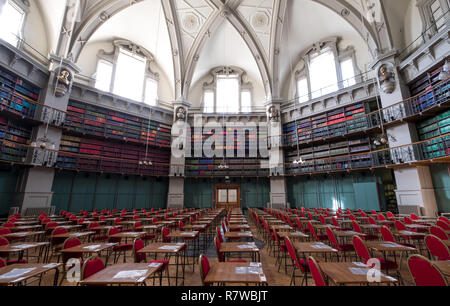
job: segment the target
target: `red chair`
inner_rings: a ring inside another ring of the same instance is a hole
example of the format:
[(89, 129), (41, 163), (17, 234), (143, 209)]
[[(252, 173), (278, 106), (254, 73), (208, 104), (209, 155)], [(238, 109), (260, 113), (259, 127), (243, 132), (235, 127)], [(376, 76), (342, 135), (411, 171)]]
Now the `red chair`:
[(171, 243), (172, 240), (171, 239), (169, 236), (170, 232), (169, 228), (165, 227), (162, 230), (162, 239), (163, 243)]
[(223, 243), (224, 241), (224, 237), (223, 239), (222, 233), (220, 227), (221, 226), (217, 226), (216, 228), (217, 236), (219, 239), (220, 243)]
[(287, 258), (288, 252), (285, 243), (285, 241), (280, 240), (280, 238), (277, 231), (272, 227), (272, 232), (274, 239), (275, 244), (274, 247), (274, 253), (277, 258), (276, 259), (276, 264), (280, 264), (278, 266), (278, 272), (279, 272), (284, 258), (285, 268), (285, 273), (287, 273)]
[[(216, 236), (214, 240), (216, 248), (217, 256), (218, 254), (218, 261), (221, 262), (225, 262), (225, 258), (222, 252), (220, 252), (221, 243), (218, 237)], [(235, 259), (233, 260), (229, 260), (226, 262), (242, 263), (246, 263), (247, 261), (243, 259)]]
[(442, 240), (449, 240), (449, 238), (446, 232), (441, 228), (437, 226), (432, 226), (430, 229), (430, 234), (435, 236)]
[(4, 259), (2, 258), (0, 258), (0, 268), (7, 266), (6, 265), (6, 263)]
[(108, 242), (111, 243), (119, 243), (113, 248), (114, 254), (114, 263), (117, 263), (118, 259), (119, 258), (121, 253), (123, 253), (123, 261), (125, 264), (126, 260), (126, 252), (128, 251), (132, 251), (133, 249), (133, 243), (120, 244), (122, 239), (119, 237), (110, 237), (121, 232), (118, 229), (114, 227), (109, 230), (108, 235)]
[[(24, 259), (10, 260), (9, 257), (9, 253), (7, 253), (3, 252), (2, 254), (1, 252), (1, 256), (4, 256), (6, 261), (7, 266), (8, 265), (15, 264), (25, 264), (28, 262)], [(9, 245), (9, 241), (6, 238), (0, 237), (0, 246), (5, 246)]]
[(443, 230), (448, 231), (450, 230), (450, 224), (444, 221), (440, 220), (438, 221), (437, 221), (436, 225), (442, 228)]
[(411, 244), (406, 243), (402, 243), (395, 241), (395, 239), (392, 233), (389, 229), (388, 227), (384, 226), (381, 229), (381, 233), (384, 241), (389, 242), (395, 243), (408, 247), (415, 248), (415, 246)]
[(319, 215), (319, 217), (321, 224), (326, 225), (327, 224), (324, 216), (323, 215)]
[(308, 221), (308, 228), (310, 233), (315, 239), (319, 241), (323, 241), (328, 240), (328, 236), (326, 235), (318, 235), (315, 230), (315, 229), (310, 221)]
[(209, 261), (209, 259), (203, 254), (201, 254), (200, 257), (200, 274), (203, 286), (207, 286), (204, 281), (208, 274), (211, 268)]
[(416, 286), (447, 286), (449, 285), (446, 277), (442, 275), (439, 269), (434, 266), (428, 259), (420, 255), (411, 255), (408, 259), (408, 267), (413, 279)]
[[(352, 222), (353, 230), (358, 233), (362, 233), (362, 231), (358, 223), (354, 219)], [(367, 234), (362, 238), (365, 240), (377, 240), (380, 238), (376, 235), (371, 234)]]
[(439, 218), (438, 216), (438, 221), (442, 221), (448, 224), (449, 226), (450, 224), (450, 220), (445, 217), (440, 216)]
[(14, 223), (8, 222), (7, 222), (3, 224), (2, 227), (7, 228), (13, 228), (15, 227)]
[(50, 246), (52, 250), (52, 253), (50, 257), (57, 255), (56, 253), (62, 248), (62, 245), (66, 239), (65, 237), (54, 237), (57, 235), (63, 235), (68, 233), (67, 229), (62, 227), (57, 227), (52, 230), (50, 237)]
[[(340, 244), (337, 240), (335, 235), (332, 229), (330, 228), (326, 228), (328, 239), (330, 241), (334, 248), (341, 252), (344, 258), (344, 261), (346, 261), (347, 256), (345, 255), (349, 252), (354, 252), (355, 250), (353, 245), (351, 244)], [(338, 253), (337, 256), (339, 257)]]
[(382, 221), (386, 221), (386, 217), (382, 214), (380, 213), (378, 214), (377, 215), (377, 220)]
[(81, 273), (81, 280), (84, 280), (97, 273), (101, 271), (105, 268), (105, 266), (102, 260), (96, 256), (94, 256), (87, 259), (82, 266)]
[(286, 237), (285, 240), (285, 245), (288, 253), (292, 261), (293, 265), (293, 269), (291, 275), (291, 277), (290, 286), (295, 285), (296, 274), (294, 273), (298, 270), (302, 272), (303, 276), (301, 286), (305, 281), (307, 287), (308, 283), (308, 274), (309, 268), (304, 259), (299, 259), (296, 251), (295, 248), (289, 238), (290, 237)]
[(448, 247), (442, 242), (442, 240), (437, 237), (432, 235), (429, 235), (425, 237), (425, 242), (429, 252), (430, 252), (431, 256), (434, 256), (439, 261), (443, 261), (450, 260), (450, 255)]
[[(139, 253), (137, 252), (145, 247), (144, 243), (142, 239), (136, 239), (133, 244), (133, 248), (134, 262), (137, 263), (147, 262), (146, 254), (144, 253)], [(169, 260), (153, 260), (148, 262), (149, 264), (154, 263), (161, 263), (162, 265), (161, 269), (160, 270), (160, 283), (161, 285), (162, 275), (162, 274), (165, 270), (168, 281), (168, 285), (170, 286), (169, 264)]]
[[(373, 258), (369, 252), (369, 251), (362, 238), (358, 236), (354, 236), (353, 239), (353, 244), (355, 248), (357, 255), (362, 259), (365, 264), (367, 264), (370, 259)], [(376, 259), (380, 262), (381, 270), (385, 270), (387, 275), (390, 270), (395, 270), (398, 278), (400, 279), (399, 267), (397, 263), (393, 261), (386, 259), (383, 257), (377, 257), (374, 259)]]
[(323, 273), (320, 267), (316, 261), (313, 257), (309, 257), (308, 260), (308, 266), (314, 280), (315, 284), (315, 286), (321, 287), (328, 286), (328, 281), (326, 277)]
[[(408, 241), (414, 240), (419, 242), (423, 240), (424, 236), (420, 235), (419, 236), (415, 235), (403, 235), (403, 239), (407, 240)], [(397, 231), (408, 231), (408, 230), (405, 225), (401, 222), (397, 220), (394, 224)]]
[(385, 214), (387, 214), (387, 218), (390, 219), (391, 219), (395, 218), (394, 214), (391, 212), (389, 211)]

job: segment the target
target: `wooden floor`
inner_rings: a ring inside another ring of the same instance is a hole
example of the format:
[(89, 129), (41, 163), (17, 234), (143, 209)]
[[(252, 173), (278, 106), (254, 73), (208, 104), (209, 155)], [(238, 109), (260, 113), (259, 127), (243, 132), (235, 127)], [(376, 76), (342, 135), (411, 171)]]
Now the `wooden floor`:
[[(290, 282), (290, 267), (287, 274), (284, 273), (284, 266), (281, 267), (280, 272), (278, 272), (278, 267), (275, 263), (275, 258), (268, 253), (268, 247), (266, 246), (261, 251), (261, 260), (263, 267), (269, 286), (289, 286)], [(199, 265), (195, 264), (195, 272), (192, 271), (192, 264), (186, 267), (185, 286), (200, 286), (202, 285), (200, 276)], [(406, 257), (402, 261), (401, 270), (400, 270), (404, 284), (404, 285), (409, 286), (413, 285), (406, 263)], [(54, 275), (53, 271), (43, 278), (41, 285), (50, 286), (53, 284)], [(258, 239), (263, 240), (263, 238), (258, 236), (258, 231), (253, 223), (249, 219), (249, 224), (253, 233)], [(62, 285), (65, 286), (75, 286), (76, 284), (64, 281)], [(170, 270), (171, 275), (175, 275), (175, 267), (171, 267)], [(308, 281), (308, 285), (315, 285), (311, 277)], [(131, 256), (127, 257), (127, 262), (134, 262)], [(210, 262), (216, 262), (218, 258), (210, 258)], [(297, 285), (300, 285), (301, 278), (297, 278)], [(163, 286), (167, 286), (167, 280), (163, 280)], [(152, 281), (148, 280), (147, 285), (152, 286)], [(119, 262), (123, 262), (123, 257), (119, 258)], [(171, 280), (173, 286), (174, 281)], [(160, 286), (157, 281), (157, 286)], [(109, 263), (111, 265), (111, 258)]]

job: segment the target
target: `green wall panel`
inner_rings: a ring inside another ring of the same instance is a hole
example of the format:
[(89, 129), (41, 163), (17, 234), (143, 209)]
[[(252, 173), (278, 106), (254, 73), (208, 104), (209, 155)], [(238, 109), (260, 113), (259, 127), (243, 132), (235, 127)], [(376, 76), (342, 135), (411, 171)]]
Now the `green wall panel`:
[(435, 195), (438, 207), (440, 213), (446, 213), (450, 212), (450, 185), (449, 164), (436, 164), (430, 166), (431, 173), (434, 189), (435, 187)]
[(15, 194), (15, 189), (19, 175), (19, 169), (6, 167), (0, 169), (0, 215), (7, 215), (11, 206), (12, 206)]

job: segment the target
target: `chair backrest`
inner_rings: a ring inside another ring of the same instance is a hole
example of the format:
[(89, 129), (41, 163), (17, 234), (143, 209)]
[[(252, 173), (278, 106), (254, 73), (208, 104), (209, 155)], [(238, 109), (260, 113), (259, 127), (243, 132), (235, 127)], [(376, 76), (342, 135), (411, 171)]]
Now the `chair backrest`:
[(415, 254), (408, 257), (408, 267), (414, 281), (417, 286), (448, 286), (448, 283), (446, 279), (438, 269), (426, 258), (420, 255)]
[(327, 282), (325, 277), (320, 267), (316, 261), (313, 257), (309, 257), (308, 259), (308, 263), (309, 269), (311, 273), (315, 283), (315, 286), (324, 287), (322, 286), (327, 286)]
[(221, 243), (219, 238), (216, 236), (214, 239), (216, 250), (217, 255), (218, 257), (218, 261), (220, 262), (224, 262), (224, 258), (223, 253), (220, 252)]
[(320, 222), (325, 225), (326, 223), (326, 221), (323, 215), (321, 214), (320, 216), (319, 214)]
[(353, 220), (352, 223), (353, 228), (355, 232), (362, 233), (361, 229), (357, 221)]
[(141, 228), (142, 227), (142, 223), (138, 221), (139, 222), (135, 222), (134, 224), (134, 228), (137, 229)]
[(112, 228), (110, 228), (108, 232), (108, 242), (113, 243), (120, 243), (121, 239), (120, 237), (111, 237), (111, 236), (119, 233), (120, 232), (118, 228), (114, 227)]
[(95, 222), (89, 224), (89, 229), (94, 229), (99, 227), (99, 223)]
[(391, 231), (390, 231), (388, 227), (384, 226), (381, 229), (381, 233), (384, 241), (389, 242), (395, 242), (395, 239)]
[(0, 237), (0, 246), (4, 246), (9, 244), (9, 242), (6, 238), (2, 237)]
[(221, 231), (220, 226), (217, 226), (216, 230), (217, 234), (217, 238), (218, 237), (220, 242), (223, 243), (224, 241)]
[(435, 236), (442, 240), (449, 240), (449, 238), (446, 232), (440, 227), (436, 226), (432, 226), (430, 229), (430, 234)]
[(311, 222), (309, 220), (308, 223), (308, 228), (311, 234), (312, 236), (313, 234), (313, 237), (317, 239), (317, 236), (314, 228)]
[(299, 260), (297, 254), (296, 250), (289, 237), (286, 237), (285, 239), (285, 243), (287, 251), (288, 251), (289, 255), (296, 267), (302, 271), (304, 271), (304, 267), (301, 265)]
[(448, 218), (441, 216), (439, 218), (438, 216), (438, 221), (442, 221), (450, 225), (450, 220)]
[(7, 222), (3, 224), (2, 227), (7, 228), (13, 228), (15, 227), (14, 223), (8, 222)]
[(48, 230), (56, 228), (58, 225), (58, 223), (54, 222), (50, 222), (45, 225), (45, 229)]
[(377, 219), (380, 221), (385, 221), (386, 219), (386, 218), (383, 214), (379, 213), (378, 215), (377, 213)]
[(438, 221), (437, 221), (436, 225), (447, 231), (450, 230), (450, 225), (444, 221), (440, 220)]
[(419, 220), (419, 218), (416, 214), (412, 213), (410, 216), (411, 221), (412, 220), (416, 220), (415, 221)]
[(328, 227), (327, 226), (326, 231), (329, 240), (333, 245), (334, 247), (339, 249), (339, 244), (332, 229)]
[(95, 256), (88, 258), (84, 263), (82, 267), (81, 274), (81, 280), (84, 280), (89, 277), (97, 273), (105, 268), (105, 266), (102, 260), (96, 256)]
[(437, 257), (438, 260), (450, 260), (450, 254), (448, 248), (442, 241), (442, 240), (437, 237), (433, 235), (429, 235), (425, 237), (425, 242), (429, 251), (431, 255)]
[[(77, 238), (68, 238), (63, 242), (63, 246), (62, 249), (68, 249), (82, 244), (80, 240)], [(62, 254), (62, 258), (64, 265), (69, 259), (74, 258), (80, 258), (82, 257), (82, 253), (77, 252), (71, 253), (63, 252)]]
[(206, 286), (204, 282), (204, 281), (208, 274), (210, 270), (210, 266), (209, 259), (203, 254), (201, 254), (200, 257), (200, 273), (203, 286)]
[(334, 218), (333, 216), (332, 220), (332, 224), (337, 227), (339, 227), (339, 224), (335, 216)]
[(374, 221), (376, 220), (371, 217), (369, 217), (369, 223), (375, 225), (377, 225), (376, 221)]
[(397, 230), (398, 231), (404, 231), (406, 230), (406, 226), (400, 221), (398, 220), (394, 222), (395, 227)]
[(54, 229), (53, 230), (51, 234), (53, 236), (57, 235), (66, 234), (68, 233), (67, 229), (63, 227), (57, 227)]
[(390, 218), (390, 219), (395, 217), (393, 213), (389, 211), (387, 213), (387, 217)]
[(408, 217), (404, 217), (404, 223), (408, 225), (409, 225), (413, 224), (412, 220)]
[(353, 239), (353, 244), (356, 252), (358, 256), (364, 260), (364, 264), (365, 263), (371, 258), (371, 256), (364, 242), (361, 237), (354, 235), (352, 241)]
[(145, 245), (142, 239), (136, 239), (133, 244), (133, 251), (134, 259), (135, 263), (139, 263), (147, 261), (146, 260), (146, 254), (144, 253), (139, 253), (137, 252), (145, 247)]
[(6, 261), (2, 258), (0, 258), (0, 268), (7, 266), (6, 265)]
[(170, 231), (168, 227), (164, 227), (162, 231), (162, 241), (165, 243), (170, 243), (172, 238), (168, 237), (170, 233)]
[(10, 234), (11, 233), (10, 229), (6, 228), (0, 228), (0, 235)]
[(302, 223), (301, 223), (299, 218), (295, 218), (297, 219), (295, 221), (297, 226), (302, 232), (303, 230)]

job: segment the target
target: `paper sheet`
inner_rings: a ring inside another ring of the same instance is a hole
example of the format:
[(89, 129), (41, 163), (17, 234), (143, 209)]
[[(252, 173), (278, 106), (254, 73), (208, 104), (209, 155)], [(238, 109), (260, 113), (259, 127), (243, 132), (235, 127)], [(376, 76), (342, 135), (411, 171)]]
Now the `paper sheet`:
[(152, 263), (148, 265), (150, 268), (155, 268), (159, 267), (160, 263)]
[(361, 262), (352, 262), (355, 266), (362, 267), (368, 268), (367, 267), (367, 265)]
[(261, 267), (238, 267), (235, 269), (235, 273), (238, 274), (263, 274), (263, 271)]
[(136, 278), (144, 276), (147, 272), (149, 270), (131, 270), (129, 271), (122, 271), (117, 273), (113, 278), (114, 279), (121, 279), (132, 278)]
[(84, 249), (94, 250), (99, 248), (100, 247), (102, 246), (100, 245), (93, 245), (89, 246), (85, 246)]
[(13, 248), (21, 249), (30, 248), (28, 247), (33, 247), (36, 245), (34, 244), (23, 244), (19, 245), (13, 246)]
[(331, 249), (331, 247), (326, 245), (318, 244), (314, 244), (316, 245), (311, 245), (312, 248), (317, 249)]
[(17, 278), (32, 271), (36, 269), (37, 268), (17, 268), (15, 269), (14, 269), (9, 272), (2, 275), (0, 275), (0, 279), (4, 279)]
[(242, 249), (253, 249), (256, 247), (252, 245), (238, 245), (237, 248)]
[(369, 269), (357, 268), (349, 268), (349, 269), (352, 274), (359, 275), (367, 275), (367, 274), (369, 271)]

